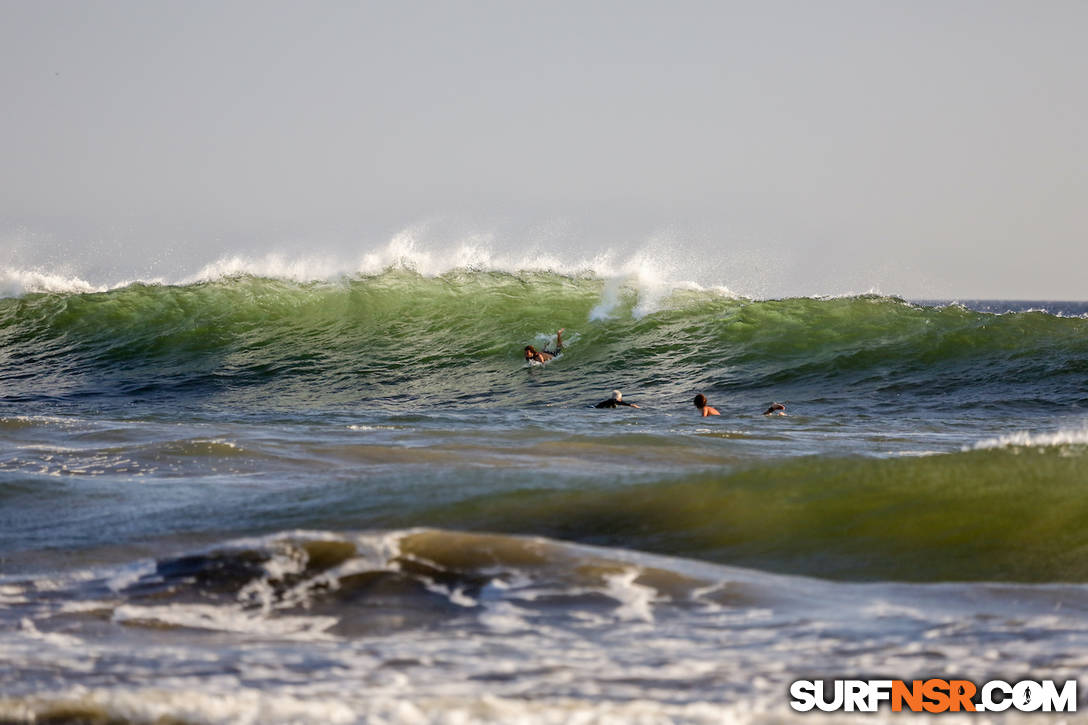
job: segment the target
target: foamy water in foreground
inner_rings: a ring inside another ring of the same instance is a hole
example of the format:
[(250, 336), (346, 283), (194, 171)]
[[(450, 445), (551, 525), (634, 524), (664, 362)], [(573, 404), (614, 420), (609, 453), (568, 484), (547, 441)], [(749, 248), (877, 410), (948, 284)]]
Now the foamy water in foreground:
[(7, 718), (62, 712), (143, 722), (169, 717), (218, 722), (539, 722), (590, 721), (771, 722), (784, 716), (785, 695), (792, 680), (848, 673), (915, 678), (950, 672), (980, 682), (999, 677), (1076, 679), (1085, 666), (1087, 591), (1081, 586), (846, 584), (799, 578), (610, 549), (568, 545), (546, 539), (464, 534), (427, 529), (383, 534), (293, 532), (222, 544), (168, 558), (3, 582), (5, 625), (0, 644), (12, 667), (0, 680), (6, 694), (0, 710)]

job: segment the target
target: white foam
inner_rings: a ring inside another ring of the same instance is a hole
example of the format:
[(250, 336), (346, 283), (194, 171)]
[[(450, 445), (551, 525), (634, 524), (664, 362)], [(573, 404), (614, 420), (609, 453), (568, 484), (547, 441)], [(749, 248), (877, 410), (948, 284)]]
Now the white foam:
[(652, 623), (654, 619), (652, 608), (652, 603), (657, 593), (655, 589), (635, 583), (640, 571), (631, 567), (620, 574), (606, 576), (605, 580), (607, 584), (606, 594), (617, 600), (620, 604), (615, 611), (616, 617), (622, 620), (630, 620)]
[(519, 244), (514, 245), (514, 251), (499, 251), (500, 243), (495, 234), (486, 232), (469, 234), (455, 239), (428, 239), (425, 226), (416, 226), (400, 231), (381, 247), (365, 252), (355, 264), (354, 274), (375, 275), (390, 269), (407, 269), (429, 277), (437, 276), (457, 270), (513, 272), (550, 272), (570, 276), (583, 276), (589, 274), (602, 277), (612, 276), (615, 272), (610, 251), (565, 260), (553, 252), (526, 248)]
[(19, 627), (19, 632), (25, 637), (38, 641), (44, 642), (57, 647), (66, 648), (79, 647), (83, 641), (76, 637), (59, 633), (44, 633), (38, 630), (34, 622), (28, 618), (22, 618)]
[(1064, 429), (1048, 433), (1035, 433), (1027, 431), (1021, 431), (980, 441), (969, 447), (973, 450), (1023, 447), (1028, 448), (1053, 447), (1071, 445), (1088, 445), (1088, 421), (1080, 427)]
[(748, 704), (726, 705), (707, 703), (678, 704), (662, 703), (643, 698), (615, 701), (549, 697), (545, 698), (503, 697), (493, 695), (409, 697), (399, 694), (353, 698), (350, 693), (319, 697), (241, 689), (230, 692), (191, 688), (75, 688), (65, 693), (32, 696), (24, 699), (0, 699), (0, 715), (29, 722), (51, 711), (86, 708), (103, 711), (120, 720), (152, 723), (164, 719), (192, 722), (249, 725), (284, 723), (335, 725), (354, 723), (402, 723), (406, 725), (465, 725), (469, 723), (513, 725), (561, 725), (567, 723), (594, 723), (600, 725), (625, 725), (629, 723), (676, 723), (686, 725), (719, 725), (723, 723), (768, 723), (781, 721), (781, 716)]
[(130, 586), (138, 581), (143, 577), (152, 575), (156, 570), (155, 562), (150, 560), (124, 567), (118, 571), (108, 579), (106, 583), (108, 588), (114, 592), (119, 592)]
[(624, 265), (623, 273), (629, 279), (636, 280), (636, 287), (638, 291), (638, 301), (632, 313), (637, 320), (659, 310), (665, 297), (676, 287), (691, 288), (695, 283), (681, 282), (674, 287), (672, 282), (675, 278), (675, 266), (646, 252), (639, 252)]
[(251, 257), (235, 255), (223, 257), (201, 268), (196, 274), (180, 280), (179, 284), (193, 284), (246, 275), (299, 282), (326, 281), (342, 276), (347, 270), (334, 257), (308, 256), (289, 257), (285, 255), (273, 253), (258, 257)]
[(26, 598), (24, 587), (12, 585), (0, 585), (0, 606), (20, 604), (30, 601)]
[(478, 617), (479, 622), (493, 632), (504, 634), (511, 634), (517, 632), (532, 631), (532, 626), (526, 618), (524, 610), (509, 602), (497, 602), (489, 604), (485, 610)]
[(142, 606), (126, 604), (114, 609), (113, 622), (125, 624), (155, 623), (178, 627), (244, 634), (290, 638), (297, 638), (308, 641), (333, 638), (325, 632), (337, 623), (336, 617), (314, 616), (265, 616), (264, 612), (253, 612), (234, 607), (193, 604), (175, 604), (156, 606)]
[(26, 269), (10, 267), (0, 269), (0, 297), (12, 297), (34, 293), (57, 293), (78, 294), (99, 293), (128, 286), (137, 283), (162, 285), (167, 283), (165, 279), (160, 277), (148, 278), (125, 278), (103, 283), (94, 283), (66, 270), (54, 270), (50, 271), (39, 268)]
[(601, 301), (590, 311), (589, 318), (592, 321), (597, 321), (606, 320), (615, 317), (618, 309), (621, 303), (621, 292), (623, 284), (623, 279), (616, 277), (612, 277), (606, 284), (602, 293)]
[(595, 270), (598, 275), (607, 279), (601, 300), (590, 312), (589, 319), (596, 321), (616, 318), (623, 301), (623, 289), (629, 289), (635, 293), (637, 300), (631, 311), (632, 316), (639, 319), (661, 310), (670, 294), (679, 290), (710, 293), (717, 296), (735, 298), (735, 294), (724, 285), (704, 286), (696, 282), (684, 279), (678, 264), (666, 254), (652, 250), (641, 250), (616, 266), (609, 264), (602, 270)]
[(461, 270), (511, 273), (551, 273), (571, 277), (591, 276), (608, 281), (601, 301), (592, 311), (589, 319), (602, 320), (614, 316), (621, 305), (622, 289), (633, 290), (637, 297), (632, 313), (637, 319), (659, 310), (672, 291), (680, 289), (703, 290), (726, 296), (735, 296), (723, 285), (704, 287), (686, 278), (706, 274), (696, 259), (682, 263), (671, 245), (654, 239), (633, 252), (616, 252), (611, 248), (585, 253), (536, 248), (498, 238), (489, 232), (472, 233), (454, 238), (429, 237), (426, 226), (415, 226), (396, 233), (387, 241), (353, 254), (293, 253), (276, 252), (261, 255), (225, 254), (199, 267), (197, 273), (181, 273), (173, 277), (92, 280), (72, 269), (0, 269), (0, 296), (15, 296), (31, 292), (99, 293), (136, 283), (190, 285), (247, 275), (302, 283), (332, 282), (347, 278), (378, 275), (392, 269), (409, 270), (426, 277), (434, 277)]
[(88, 293), (106, 291), (108, 286), (95, 285), (74, 275), (65, 274), (60, 272), (48, 272), (36, 269), (18, 269), (9, 267), (0, 270), (0, 296), (9, 297), (30, 293)]
[(14, 269), (10, 267), (0, 270), (0, 296), (11, 297), (38, 292), (85, 293), (107, 291), (109, 286), (92, 284), (71, 274), (66, 274), (59, 272), (49, 272), (33, 269)]

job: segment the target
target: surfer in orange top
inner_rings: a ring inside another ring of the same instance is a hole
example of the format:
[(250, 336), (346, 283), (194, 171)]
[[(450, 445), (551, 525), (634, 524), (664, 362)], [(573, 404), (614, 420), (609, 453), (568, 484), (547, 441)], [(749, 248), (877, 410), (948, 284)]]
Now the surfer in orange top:
[(715, 408), (708, 405), (706, 397), (702, 394), (698, 394), (694, 399), (694, 406), (701, 410), (701, 416), (705, 417), (713, 415), (720, 415), (719, 411)]
[(527, 345), (524, 351), (526, 362), (533, 362), (544, 363), (553, 359), (562, 353), (562, 342), (561, 335), (565, 328), (560, 328), (557, 332), (556, 348), (554, 352), (544, 351), (537, 351), (533, 345)]

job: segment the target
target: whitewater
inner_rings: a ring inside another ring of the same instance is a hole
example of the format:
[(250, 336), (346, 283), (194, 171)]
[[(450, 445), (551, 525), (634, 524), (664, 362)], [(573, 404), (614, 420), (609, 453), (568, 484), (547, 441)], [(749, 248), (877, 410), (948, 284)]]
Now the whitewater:
[[(713, 263), (662, 251), (554, 253), (479, 237), (437, 248), (406, 234), (359, 254), (225, 254), (168, 269), (98, 272), (76, 259), (0, 265), (0, 722), (499, 723), (772, 723), (794, 718), (786, 693), (796, 678), (1079, 679), (1088, 664), (1088, 502), (1088, 303), (1074, 301), (912, 300), (876, 291), (776, 298), (753, 294)], [(524, 365), (524, 345), (547, 346), (564, 327), (564, 355), (543, 368)], [(616, 388), (639, 409), (595, 410)], [(701, 419), (691, 401), (701, 392), (723, 415)], [(786, 404), (786, 416), (761, 415), (775, 401)]]

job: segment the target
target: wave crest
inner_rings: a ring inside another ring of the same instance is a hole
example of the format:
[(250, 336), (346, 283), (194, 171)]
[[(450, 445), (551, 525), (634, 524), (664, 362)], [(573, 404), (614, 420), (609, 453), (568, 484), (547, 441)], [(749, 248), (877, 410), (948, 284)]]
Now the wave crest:
[(77, 276), (58, 272), (48, 272), (36, 269), (23, 269), (7, 267), (0, 270), (0, 297), (15, 297), (30, 293), (70, 293), (81, 294), (105, 291), (111, 287), (102, 285), (95, 285)]

